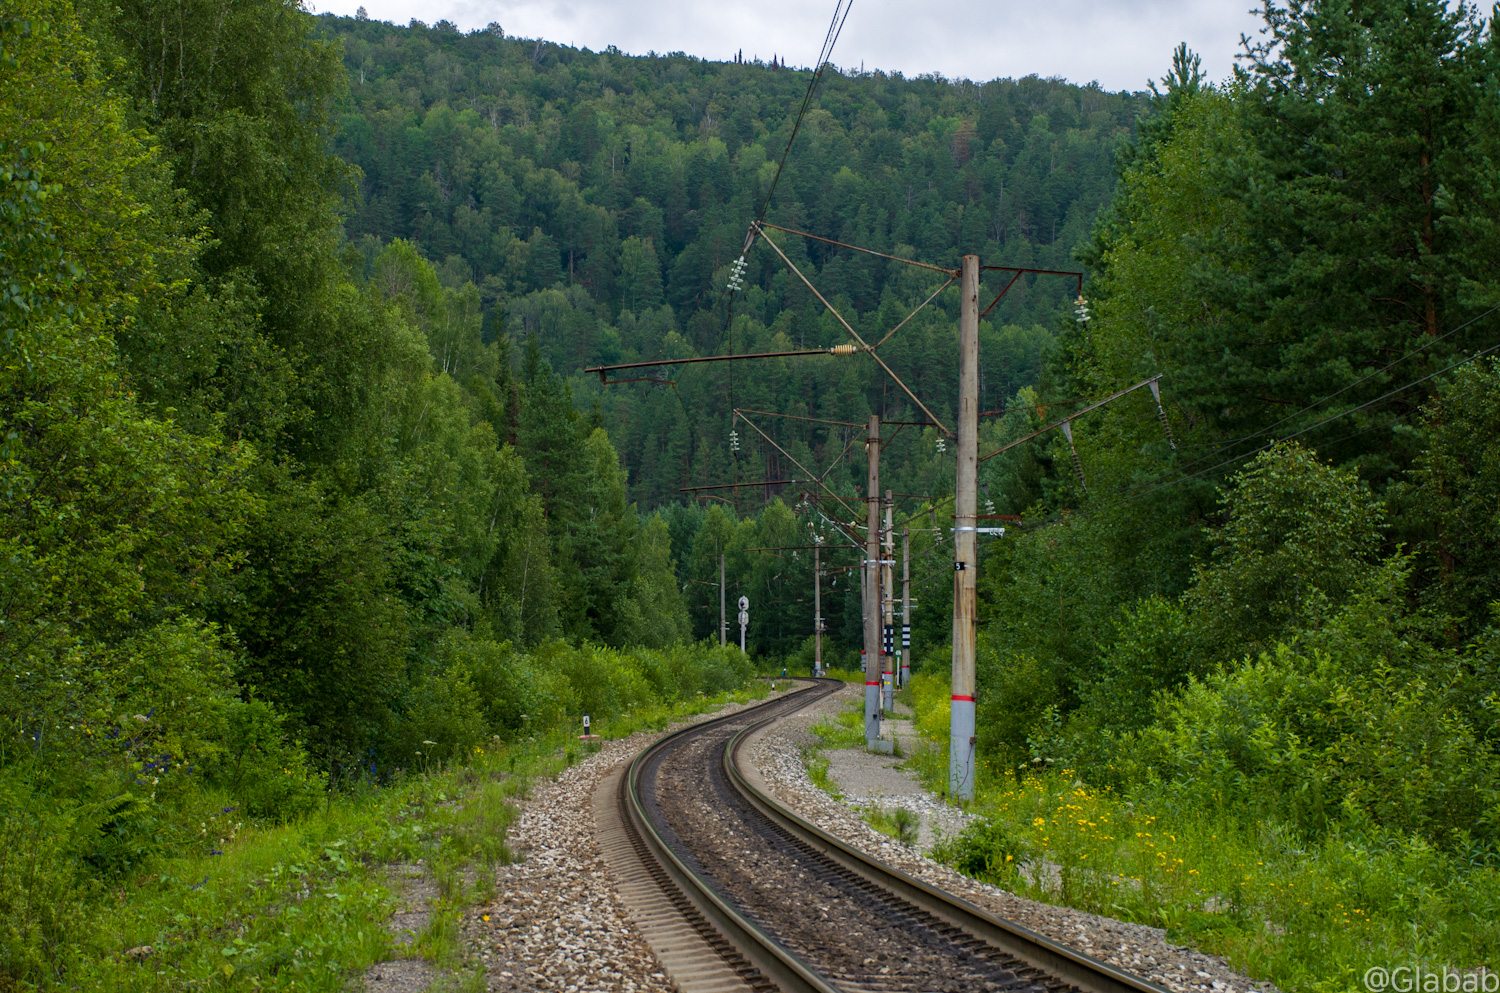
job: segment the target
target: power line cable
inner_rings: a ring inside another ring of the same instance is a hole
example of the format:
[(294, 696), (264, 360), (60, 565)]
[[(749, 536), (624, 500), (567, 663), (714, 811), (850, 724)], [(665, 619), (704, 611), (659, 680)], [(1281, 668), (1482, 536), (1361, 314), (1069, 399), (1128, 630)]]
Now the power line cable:
[(1396, 359), (1335, 391), (1281, 418), (1272, 424), (1233, 440), (1221, 444), (1201, 457), (1204, 461), (1246, 442), (1265, 435), (1279, 427), (1377, 377), (1479, 321), (1500, 311), (1500, 304), (1460, 324), (1439, 336), (1431, 338), (1419, 346)]
[[(779, 182), (802, 123), (810, 106), (825, 65), (830, 58), (853, 4), (853, 0), (836, 0), (835, 9), (819, 53), (818, 59), (772, 182), (756, 214), (756, 220), (763, 220)], [(755, 227), (752, 223), (734, 271), (724, 305), (724, 331), (731, 354), (733, 350), (734, 295), (745, 267), (745, 259), (755, 235)], [(726, 386), (728, 407), (730, 411), (729, 426), (731, 437), (734, 431), (734, 372), (732, 368), (728, 372)]]
[[(1500, 351), (1500, 341), (1449, 365), (1389, 391), (1373, 399), (1321, 419), (1284, 437), (1267, 442), (1252, 450), (1223, 460), (1209, 467), (1185, 473), (1174, 479), (1163, 481), (1145, 489), (1129, 498), (1132, 503), (1160, 490), (1206, 476), (1220, 469), (1252, 457), (1270, 448), (1277, 443), (1295, 439), (1326, 425), (1369, 408), (1463, 366)], [(1500, 307), (1495, 307), (1480, 318), (1496, 312)]]
[[(838, 0), (815, 67), (772, 181), (755, 215), (755, 221), (763, 221), (776, 190), (794, 144), (824, 72), (824, 68), (831, 56), (853, 4), (853, 0)], [(754, 235), (753, 228), (747, 235), (745, 248), (746, 252)]]
[[(1116, 507), (1135, 504), (1162, 490), (1206, 477), (1226, 467), (1253, 457), (1280, 442), (1293, 440), (1327, 425), (1372, 407), (1461, 367), (1493, 354), (1500, 353), (1499, 341), (1435, 371), (1390, 390), (1370, 400), (1323, 418), (1283, 437), (1265, 443), (1252, 450), (1230, 457), (1210, 466), (1182, 473), (1175, 478), (1162, 480), (1126, 495), (1116, 502)], [(1496, 306), (1446, 333), (1445, 338), (1500, 310), (1500, 306)], [(1386, 369), (1435, 344), (1435, 340), (1389, 364)], [(1374, 427), (1367, 427), (1341, 437), (1340, 442), (1366, 433)], [(1334, 393), (1302, 409), (1301, 414), (1338, 395)], [(1366, 375), (1360, 382), (1366, 381), (1385, 369)], [(935, 504), (934, 509), (947, 502), (950, 497)], [(1284, 423), (1295, 414), (1276, 423)], [(908, 520), (915, 520), (923, 511)]]

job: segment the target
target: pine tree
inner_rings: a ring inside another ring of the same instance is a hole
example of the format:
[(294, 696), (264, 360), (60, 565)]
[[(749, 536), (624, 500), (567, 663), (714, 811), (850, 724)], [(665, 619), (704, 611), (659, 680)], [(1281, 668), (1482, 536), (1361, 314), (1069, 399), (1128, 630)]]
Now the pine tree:
[[(1243, 165), (1242, 195), (1257, 231), (1213, 288), (1242, 317), (1236, 338), (1215, 345), (1245, 351), (1227, 391), (1242, 391), (1230, 429), (1263, 427), (1289, 411), (1348, 387), (1340, 403), (1349, 407), (1445, 363), (1462, 341), (1435, 342), (1473, 313), (1457, 293), (1480, 246), (1454, 237), (1467, 216), (1487, 205), (1443, 196), (1471, 176), (1471, 121), (1500, 95), (1481, 85), (1484, 26), (1467, 4), (1448, 5), (1440, 0), (1384, 0), (1355, 7), (1318, 1), (1265, 6), (1265, 39), (1249, 45), (1239, 78), (1254, 152)], [(1376, 430), (1352, 448), (1369, 453), (1372, 471), (1391, 466), (1389, 418), (1410, 413), (1422, 394), (1415, 393), (1352, 423)], [(1429, 346), (1423, 356), (1355, 387), (1355, 381), (1420, 346)]]

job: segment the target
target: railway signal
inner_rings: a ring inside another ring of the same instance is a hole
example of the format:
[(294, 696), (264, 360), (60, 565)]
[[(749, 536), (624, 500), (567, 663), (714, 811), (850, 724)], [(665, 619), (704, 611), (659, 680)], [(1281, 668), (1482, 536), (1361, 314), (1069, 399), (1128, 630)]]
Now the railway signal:
[(909, 528), (902, 528), (902, 631), (899, 655), (900, 663), (900, 676), (898, 685), (904, 687), (910, 682), (910, 655), (911, 639), (910, 612), (911, 608), (910, 587), (910, 567), (911, 561)]

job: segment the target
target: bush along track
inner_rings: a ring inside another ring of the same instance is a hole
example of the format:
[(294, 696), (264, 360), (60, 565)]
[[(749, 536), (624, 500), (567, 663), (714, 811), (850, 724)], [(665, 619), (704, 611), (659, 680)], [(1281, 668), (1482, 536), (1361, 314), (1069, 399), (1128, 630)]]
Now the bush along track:
[[(811, 782), (802, 764), (806, 741), (823, 718), (825, 728), (836, 725), (834, 718), (844, 701), (831, 700), (792, 717), (755, 736), (748, 755), (776, 800), (818, 826), (885, 864), (968, 901), (998, 917), (1030, 929), (1060, 943), (1178, 993), (1226, 993), (1266, 989), (1211, 956), (1172, 945), (1161, 930), (1014, 895), (1009, 891), (962, 875), (948, 865), (923, 856), (911, 846), (881, 833), (864, 814), (864, 805), (833, 798)], [(937, 833), (951, 838), (966, 815), (933, 796), (932, 802), (946, 822)], [(828, 753), (836, 772), (867, 757), (839, 749)], [(916, 795), (906, 795), (901, 802), (912, 803)], [(862, 753), (862, 740), (852, 748)], [(922, 810), (925, 818), (936, 811)]]
[[(1495, 907), (1500, 907), (1500, 875), (1491, 868), (1468, 864), (1414, 836), (1336, 830), (1314, 839), (1288, 825), (1273, 809), (1252, 820), (1236, 816), (1176, 783), (1116, 790), (1094, 786), (1066, 767), (985, 771), (979, 793), (968, 809), (978, 818), (967, 830), (939, 845), (932, 854), (966, 874), (1026, 897), (1163, 928), (1169, 939), (1222, 957), (1238, 969), (1290, 991), (1346, 991), (1371, 967), (1417, 962), (1440, 963), (1478, 982), (1485, 957), (1497, 946)], [(925, 673), (913, 680), (918, 726), (925, 739), (910, 763), (936, 793), (946, 780), (946, 678)]]

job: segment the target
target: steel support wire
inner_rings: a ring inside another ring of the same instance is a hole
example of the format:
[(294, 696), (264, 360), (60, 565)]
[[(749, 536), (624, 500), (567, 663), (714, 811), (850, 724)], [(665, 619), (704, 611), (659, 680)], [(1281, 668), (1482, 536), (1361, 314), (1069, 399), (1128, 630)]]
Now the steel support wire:
[(791, 485), (802, 481), (795, 478), (770, 479), (748, 482), (715, 484), (685, 487), (678, 488), (678, 493), (698, 493), (716, 490), (746, 488), (767, 487), (775, 485)]
[(959, 277), (959, 270), (907, 258), (852, 244), (762, 220), (759, 223), (761, 227), (772, 229), (809, 240), (899, 263), (940, 273), (949, 277), (950, 283)]
[(741, 408), (746, 414), (821, 424), (854, 428), (863, 428), (864, 425), (846, 421), (775, 412), (749, 408)]
[(1500, 351), (1500, 342), (1473, 353), (1462, 359), (1399, 387), (1394, 388), (1370, 400), (1345, 410), (1325, 417), (1303, 428), (1277, 439), (1273, 439), (1252, 450), (1228, 458), (1210, 467), (1183, 474), (1175, 479), (1166, 480), (1144, 489), (1130, 497), (1132, 501), (1141, 499), (1161, 489), (1187, 482), (1195, 478), (1205, 477), (1218, 470), (1253, 457), (1280, 442), (1292, 440), (1331, 423), (1369, 408), (1463, 366)]
[(803, 490), (803, 495), (807, 503), (807, 506), (827, 523), (857, 551), (864, 555), (864, 548), (851, 527), (829, 517), (817, 501), (817, 495), (812, 491)]
[(859, 440), (860, 435), (856, 433), (851, 433), (850, 438), (841, 452), (819, 478), (826, 479), (827, 477), (847, 455), (852, 449), (853, 445)]
[(742, 410), (734, 409), (734, 417), (748, 425), (809, 478), (848, 511), (852, 515), (858, 516), (853, 507), (829, 487), (823, 481), (818, 475), (810, 470), (773, 439), (763, 430), (746, 416)]
[[(626, 380), (608, 380), (608, 374), (619, 371), (735, 361), (780, 359), (795, 357), (808, 357), (846, 354), (835, 348), (815, 349), (805, 349), (784, 351), (703, 356), (642, 361), (590, 367), (584, 367), (583, 372), (597, 374), (604, 385), (642, 381), (638, 379)], [(659, 380), (650, 380), (654, 382), (663, 382)]]
[[(801, 127), (812, 102), (826, 65), (830, 59), (853, 5), (853, 0), (837, 0), (834, 12), (810, 80), (770, 186), (756, 214), (757, 221), (763, 219), (771, 203)], [(754, 236), (753, 223), (752, 230), (748, 233), (741, 255), (747, 253)]]
[(764, 227), (758, 222), (752, 227), (772, 249), (789, 269), (841, 325), (862, 351), (870, 356), (934, 425), (948, 435), (954, 434), (943, 423), (915, 394), (810, 281), (795, 264), (765, 232)]
[(957, 277), (951, 276), (941, 285), (925, 300), (889, 331), (873, 347), (877, 349), (884, 345), (898, 332), (903, 328), (950, 286), (956, 281)]

